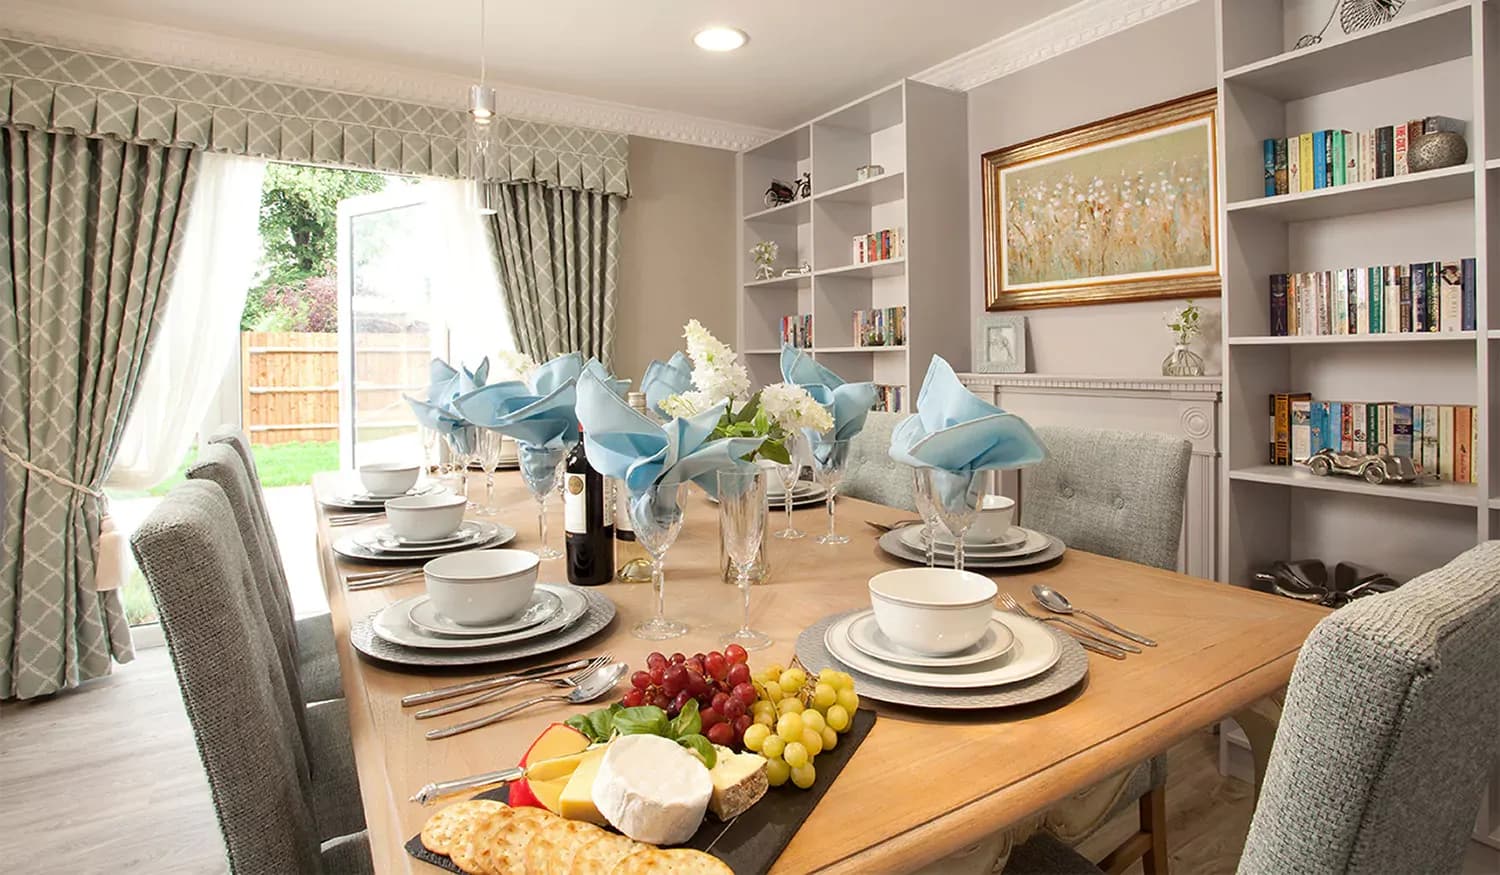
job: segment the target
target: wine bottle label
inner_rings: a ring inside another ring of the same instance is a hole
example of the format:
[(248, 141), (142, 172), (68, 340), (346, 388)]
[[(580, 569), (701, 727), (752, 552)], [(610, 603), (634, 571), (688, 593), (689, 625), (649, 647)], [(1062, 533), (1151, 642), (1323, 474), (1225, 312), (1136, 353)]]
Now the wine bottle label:
[(616, 483), (614, 490), (615, 499), (614, 506), (614, 522), (617, 538), (623, 538), (623, 533), (630, 533), (630, 537), (625, 539), (634, 540), (633, 526), (629, 509), (629, 494), (622, 483)]
[(578, 473), (567, 473), (564, 484), (564, 520), (566, 533), (575, 534), (586, 534), (588, 530), (587, 495), (585, 475)]

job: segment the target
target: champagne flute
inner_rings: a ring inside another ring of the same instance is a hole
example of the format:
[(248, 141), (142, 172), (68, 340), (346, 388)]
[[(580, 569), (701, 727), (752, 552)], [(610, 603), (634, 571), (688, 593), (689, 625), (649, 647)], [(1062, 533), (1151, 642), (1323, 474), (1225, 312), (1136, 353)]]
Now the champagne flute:
[(924, 472), (925, 468), (912, 468), (914, 505), (923, 521), (922, 536), (926, 552), (927, 567), (935, 567), (935, 541), (936, 527), (939, 522), (936, 509), (932, 500), (930, 489), (931, 482)]
[(663, 640), (683, 636), (688, 630), (686, 624), (665, 617), (664, 600), (664, 563), (665, 555), (680, 533), (683, 523), (682, 499), (684, 494), (683, 484), (676, 483), (668, 485), (657, 484), (629, 497), (629, 508), (637, 539), (652, 559), (652, 584), (656, 607), (655, 616), (638, 624), (631, 630), (635, 636), (647, 640)]
[(801, 467), (801, 449), (803, 445), (803, 438), (799, 431), (789, 431), (784, 438), (784, 444), (789, 456), (788, 464), (777, 464), (777, 471), (784, 490), (783, 498), (786, 524), (784, 529), (775, 533), (775, 538), (791, 540), (805, 538), (805, 533), (795, 527), (793, 520), (794, 490), (800, 481)]
[(566, 449), (520, 443), (517, 450), (523, 480), (538, 504), (539, 548), (536, 552), (540, 559), (554, 559), (562, 557), (562, 553), (548, 545), (547, 502), (559, 483), (559, 469), (565, 458)]
[(485, 502), (479, 513), (488, 516), (495, 516), (498, 512), (494, 503), (494, 475), (499, 465), (503, 435), (488, 429), (480, 429), (477, 451), (478, 461), (485, 475)]
[(828, 532), (814, 539), (820, 544), (833, 545), (848, 543), (849, 538), (836, 533), (835, 504), (837, 489), (842, 479), (851, 444), (850, 440), (823, 440), (813, 439), (811, 446), (815, 478), (826, 491), (826, 504), (828, 520)]
[(466, 424), (452, 429), (447, 436), (450, 453), (458, 478), (458, 493), (466, 499), (466, 510), (479, 511), (479, 505), (469, 498), (468, 478), (467, 474), (469, 464), (476, 458), (480, 429), (476, 426)]
[(738, 629), (720, 636), (721, 645), (737, 643), (747, 650), (763, 649), (773, 643), (769, 635), (749, 628), (750, 573), (756, 563), (768, 524), (767, 474), (763, 468), (751, 468), (721, 471), (717, 473), (720, 524), (722, 541), (736, 570), (736, 581), (742, 595), (742, 621)]
[(937, 516), (954, 539), (953, 556), (953, 568), (964, 571), (965, 557), (965, 539), (968, 531), (975, 521), (986, 490), (986, 471), (951, 471), (935, 468), (921, 468), (919, 473), (925, 478), (929, 496)]

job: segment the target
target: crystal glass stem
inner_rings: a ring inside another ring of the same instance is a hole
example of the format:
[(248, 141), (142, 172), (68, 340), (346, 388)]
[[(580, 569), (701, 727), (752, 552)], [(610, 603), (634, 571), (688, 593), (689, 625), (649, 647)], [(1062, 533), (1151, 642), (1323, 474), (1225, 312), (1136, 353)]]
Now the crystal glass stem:
[(545, 492), (537, 496), (539, 537), (540, 549), (536, 552), (541, 559), (552, 559), (559, 558), (562, 554), (548, 545), (548, 537), (547, 504), (548, 493)]
[(923, 522), (923, 534), (926, 550), (926, 560), (928, 567), (935, 567), (935, 528), (931, 521), (929, 520)]

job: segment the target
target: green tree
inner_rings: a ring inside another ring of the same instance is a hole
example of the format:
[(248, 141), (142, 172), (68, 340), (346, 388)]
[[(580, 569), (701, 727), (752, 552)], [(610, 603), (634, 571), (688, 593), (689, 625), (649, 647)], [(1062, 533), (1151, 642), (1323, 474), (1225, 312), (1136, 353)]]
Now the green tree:
[(265, 285), (284, 285), (313, 277), (333, 274), (335, 260), (337, 208), (339, 201), (355, 195), (382, 191), (388, 180), (380, 174), (287, 164), (270, 164), (267, 169), (263, 190), (259, 226), (268, 272)]

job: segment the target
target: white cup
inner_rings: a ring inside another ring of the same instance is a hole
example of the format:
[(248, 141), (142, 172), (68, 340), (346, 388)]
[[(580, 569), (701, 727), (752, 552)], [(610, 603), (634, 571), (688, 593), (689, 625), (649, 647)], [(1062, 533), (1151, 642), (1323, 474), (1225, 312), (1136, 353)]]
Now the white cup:
[(1014, 500), (1008, 497), (999, 495), (989, 495), (984, 497), (976, 519), (965, 539), (965, 544), (976, 544), (995, 543), (1004, 539), (1013, 522), (1016, 504)]
[(939, 568), (905, 568), (880, 573), (871, 578), (868, 585), (875, 620), (882, 633), (896, 645), (919, 654), (936, 656), (955, 653), (973, 645), (983, 637), (993, 613), (997, 587), (993, 581), (973, 572)]
[(530, 603), (538, 575), (539, 560), (535, 553), (521, 550), (490, 549), (453, 553), (428, 561), (423, 568), (427, 593), (439, 615), (462, 625), (483, 625), (497, 622), (520, 612)]

